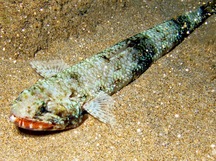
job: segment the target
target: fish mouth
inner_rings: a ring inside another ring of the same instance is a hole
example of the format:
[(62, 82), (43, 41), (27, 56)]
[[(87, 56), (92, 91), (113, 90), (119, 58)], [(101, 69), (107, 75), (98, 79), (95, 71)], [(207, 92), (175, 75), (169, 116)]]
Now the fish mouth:
[(12, 114), (9, 119), (10, 119), (10, 121), (14, 123), (17, 126), (21, 128), (30, 130), (35, 131), (47, 131), (60, 130), (61, 128), (60, 129), (59, 125), (51, 123), (45, 122), (40, 121), (31, 119), (29, 118), (21, 118), (16, 116)]

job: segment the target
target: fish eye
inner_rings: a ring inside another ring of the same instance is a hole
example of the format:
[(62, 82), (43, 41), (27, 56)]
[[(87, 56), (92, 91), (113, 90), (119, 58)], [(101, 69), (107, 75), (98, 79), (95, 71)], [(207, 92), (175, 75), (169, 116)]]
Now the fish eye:
[(45, 107), (43, 105), (40, 109), (41, 114), (42, 113), (45, 113), (47, 111)]
[(41, 113), (47, 113), (48, 111), (46, 108), (46, 103), (44, 102), (40, 108), (41, 109), (39, 109)]

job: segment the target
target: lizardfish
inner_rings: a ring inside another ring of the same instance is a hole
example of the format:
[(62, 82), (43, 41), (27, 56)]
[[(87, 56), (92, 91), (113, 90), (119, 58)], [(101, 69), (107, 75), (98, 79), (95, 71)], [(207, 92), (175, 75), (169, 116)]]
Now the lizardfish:
[(121, 89), (137, 78), (150, 67), (151, 64), (167, 53), (183, 41), (193, 30), (199, 26), (210, 16), (216, 13), (216, 1), (214, 0), (193, 11), (188, 12), (176, 18), (166, 21), (147, 30), (124, 40), (85, 60), (75, 65), (70, 66), (60, 60), (48, 61), (35, 61), (31, 62), (31, 66), (44, 78), (39, 80), (31, 87), (21, 92), (17, 99), (13, 102), (11, 112), (10, 120), (16, 125), (21, 128), (38, 131), (57, 130), (62, 130), (79, 126), (85, 119), (84, 115), (89, 114), (101, 121), (112, 126), (116, 123), (113, 110), (114, 100), (110, 96)]

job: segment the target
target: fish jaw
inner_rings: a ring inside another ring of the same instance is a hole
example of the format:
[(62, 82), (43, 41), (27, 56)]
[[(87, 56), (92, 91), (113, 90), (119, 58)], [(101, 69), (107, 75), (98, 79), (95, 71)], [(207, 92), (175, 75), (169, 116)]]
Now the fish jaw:
[(60, 130), (61, 128), (55, 125), (56, 124), (48, 123), (44, 122), (35, 120), (28, 118), (24, 118), (16, 117), (16, 116), (12, 114), (10, 117), (10, 121), (14, 123), (17, 126), (21, 128), (30, 130), (35, 131), (45, 131)]
[(34, 131), (58, 131), (65, 130), (78, 127), (79, 126), (89, 117), (85, 114), (81, 116), (77, 119), (73, 120), (70, 120), (70, 123), (64, 124), (60, 124), (49, 122), (41, 121), (34, 119), (33, 119), (26, 117), (24, 118), (15, 116), (14, 114), (11, 114), (10, 118), (8, 119), (12, 122), (18, 127), (20, 128), (29, 130)]

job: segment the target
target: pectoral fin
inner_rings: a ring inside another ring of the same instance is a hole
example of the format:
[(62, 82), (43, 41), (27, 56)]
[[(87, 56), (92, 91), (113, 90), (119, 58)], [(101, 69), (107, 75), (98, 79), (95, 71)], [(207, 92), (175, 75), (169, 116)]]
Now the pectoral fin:
[(33, 61), (30, 63), (32, 67), (33, 68), (35, 69), (37, 73), (38, 73), (43, 77), (48, 78), (46, 77), (50, 77), (67, 68), (69, 68), (69, 65), (67, 64), (62, 60), (52, 60), (50, 61)]
[(89, 102), (85, 104), (83, 108), (90, 114), (94, 117), (98, 119), (99, 120), (104, 123), (109, 124), (112, 126), (115, 125), (115, 118), (113, 114), (114, 101), (112, 97), (107, 94), (103, 92), (100, 92), (96, 97)]

